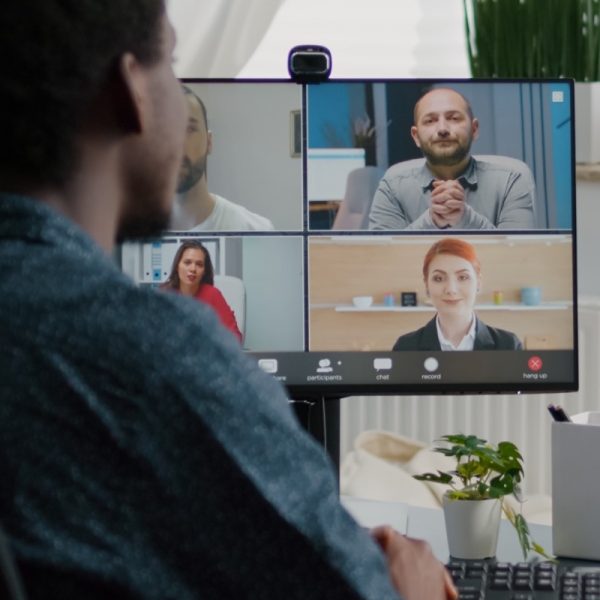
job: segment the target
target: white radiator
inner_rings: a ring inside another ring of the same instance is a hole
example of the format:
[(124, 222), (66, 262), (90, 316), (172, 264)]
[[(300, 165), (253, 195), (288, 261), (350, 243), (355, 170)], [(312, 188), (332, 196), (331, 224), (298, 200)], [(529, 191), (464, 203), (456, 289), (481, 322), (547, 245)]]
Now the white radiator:
[(589, 297), (579, 299), (579, 371), (580, 386), (579, 392), (556, 394), (501, 395), (395, 396), (356, 397), (344, 398), (341, 403), (341, 457), (351, 450), (355, 438), (362, 430), (375, 429), (390, 431), (428, 443), (447, 433), (471, 433), (495, 443), (505, 439), (515, 442), (524, 455), (526, 476), (524, 490), (526, 494), (551, 494), (550, 467), (550, 430), (551, 418), (546, 408), (549, 403), (560, 404), (570, 414), (591, 410), (600, 410), (600, 298)]

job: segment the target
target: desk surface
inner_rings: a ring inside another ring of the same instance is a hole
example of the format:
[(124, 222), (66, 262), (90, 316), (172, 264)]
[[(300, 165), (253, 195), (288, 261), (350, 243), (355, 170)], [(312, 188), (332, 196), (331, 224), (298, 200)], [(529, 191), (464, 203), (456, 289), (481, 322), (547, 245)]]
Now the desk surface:
[[(428, 542), (437, 558), (444, 563), (448, 562), (449, 554), (445, 531), (444, 518), (442, 509), (424, 508), (397, 502), (384, 502), (372, 501), (347, 497), (342, 497), (342, 502), (360, 524), (366, 527), (372, 527), (379, 524), (389, 524), (399, 531), (411, 537), (423, 539)], [(505, 518), (501, 522), (496, 556), (499, 561), (514, 562), (522, 561), (523, 557), (514, 528)], [(552, 554), (552, 528), (545, 525), (530, 524), (530, 529), (533, 539), (543, 547), (548, 553)], [(529, 558), (537, 556), (533, 553)]]
[[(408, 511), (408, 521), (407, 534), (411, 537), (426, 539), (431, 546), (434, 553), (441, 561), (447, 562), (449, 557), (448, 547), (446, 538), (443, 511), (439, 509), (431, 509), (409, 506)], [(501, 519), (496, 558), (500, 561), (518, 562), (523, 560), (523, 556), (516, 532), (508, 520)], [(544, 525), (529, 524), (532, 538), (550, 554), (552, 554), (552, 528)], [(533, 558), (537, 554), (532, 554), (527, 558)]]

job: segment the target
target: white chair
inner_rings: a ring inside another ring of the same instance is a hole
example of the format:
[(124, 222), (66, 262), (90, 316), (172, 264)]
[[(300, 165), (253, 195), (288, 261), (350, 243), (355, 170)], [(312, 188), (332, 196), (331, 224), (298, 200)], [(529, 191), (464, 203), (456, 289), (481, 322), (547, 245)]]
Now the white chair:
[(226, 275), (214, 275), (214, 283), (215, 287), (220, 290), (229, 305), (233, 311), (235, 315), (238, 327), (243, 337), (245, 333), (245, 314), (246, 310), (245, 293), (245, 287), (243, 281), (237, 277)]
[(341, 203), (332, 226), (333, 230), (353, 230), (368, 229), (368, 216), (375, 191), (384, 172), (382, 168), (374, 166), (366, 166), (351, 170), (347, 177), (344, 198)]

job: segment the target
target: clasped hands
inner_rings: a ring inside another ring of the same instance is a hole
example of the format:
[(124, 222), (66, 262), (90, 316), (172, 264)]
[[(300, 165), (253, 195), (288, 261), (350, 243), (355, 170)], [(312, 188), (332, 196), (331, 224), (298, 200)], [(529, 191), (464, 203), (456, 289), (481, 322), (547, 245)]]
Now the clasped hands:
[(431, 195), (430, 215), (435, 226), (442, 229), (455, 226), (462, 220), (465, 210), (465, 190), (458, 180), (434, 180)]

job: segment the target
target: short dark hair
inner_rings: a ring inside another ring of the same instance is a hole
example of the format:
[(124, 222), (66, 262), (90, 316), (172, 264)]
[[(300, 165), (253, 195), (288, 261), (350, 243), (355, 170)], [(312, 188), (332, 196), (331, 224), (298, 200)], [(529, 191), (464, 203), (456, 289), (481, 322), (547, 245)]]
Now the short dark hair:
[(186, 85), (182, 85), (182, 88), (185, 95), (192, 96), (196, 100), (200, 107), (202, 112), (206, 128), (208, 129), (208, 123), (206, 106), (199, 96), (189, 87)]
[(129, 51), (144, 65), (152, 65), (160, 58), (162, 17), (165, 13), (164, 0), (4, 0), (0, 12), (0, 55), (3, 59), (0, 74), (0, 129), (2, 136), (0, 147), (0, 186), (13, 179), (35, 184), (64, 185), (77, 166), (75, 142), (77, 133), (95, 97), (108, 80), (120, 56)]
[(171, 271), (165, 283), (160, 286), (163, 288), (180, 289), (180, 281), (178, 273), (178, 267), (184, 252), (189, 249), (198, 249), (203, 251), (205, 262), (205, 269), (202, 277), (200, 283), (214, 285), (214, 269), (210, 254), (204, 245), (199, 240), (189, 240), (182, 243), (179, 247), (172, 262)]

